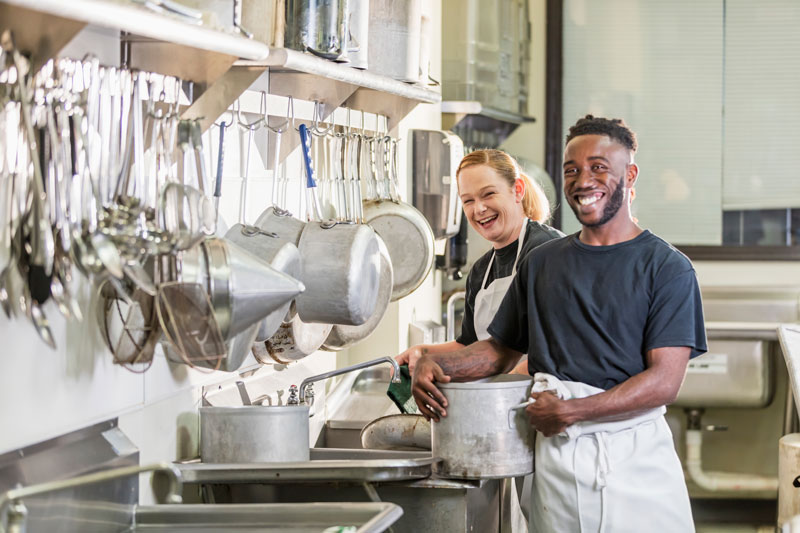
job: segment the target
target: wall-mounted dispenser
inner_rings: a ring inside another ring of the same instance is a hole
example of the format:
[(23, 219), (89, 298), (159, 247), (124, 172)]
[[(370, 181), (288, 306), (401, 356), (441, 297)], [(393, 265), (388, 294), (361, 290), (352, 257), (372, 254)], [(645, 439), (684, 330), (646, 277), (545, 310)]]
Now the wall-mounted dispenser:
[(459, 232), (462, 210), (456, 180), (456, 171), (460, 162), (464, 155), (464, 146), (462, 140), (456, 135), (450, 132), (434, 130), (411, 130), (412, 146), (412, 157), (413, 205), (424, 214), (430, 224), (436, 239), (451, 237)]

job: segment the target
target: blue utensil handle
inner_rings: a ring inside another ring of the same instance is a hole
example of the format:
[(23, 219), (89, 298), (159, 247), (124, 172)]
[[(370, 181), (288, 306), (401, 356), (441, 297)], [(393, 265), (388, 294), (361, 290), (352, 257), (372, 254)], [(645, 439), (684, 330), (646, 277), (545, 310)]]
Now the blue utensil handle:
[(316, 187), (313, 167), (311, 157), (311, 135), (306, 125), (302, 123), (299, 127), (299, 131), (301, 139), (301, 146), (307, 177), (307, 187), (310, 188)]
[(221, 188), (223, 167), (224, 151), (224, 137), (227, 124), (223, 121), (220, 126), (219, 143), (216, 177), (214, 195), (217, 198), (221, 197)]

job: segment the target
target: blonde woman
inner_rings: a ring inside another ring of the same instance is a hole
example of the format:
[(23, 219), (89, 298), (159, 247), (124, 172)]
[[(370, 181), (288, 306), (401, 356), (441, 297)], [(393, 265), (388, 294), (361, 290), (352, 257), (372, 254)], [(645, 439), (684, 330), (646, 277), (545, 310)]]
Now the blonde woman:
[[(401, 364), (408, 364), (411, 373), (421, 355), (451, 352), (480, 340), (489, 339), (488, 328), (512, 280), (519, 262), (526, 254), (540, 244), (564, 235), (543, 223), (550, 217), (549, 203), (541, 187), (524, 174), (511, 156), (500, 150), (486, 149), (472, 152), (465, 156), (460, 163), (456, 175), (465, 215), (471, 226), (491, 244), (491, 249), (475, 262), (467, 276), (465, 311), (460, 334), (455, 340), (439, 344), (413, 346), (395, 358)], [(528, 372), (522, 364), (516, 371)]]

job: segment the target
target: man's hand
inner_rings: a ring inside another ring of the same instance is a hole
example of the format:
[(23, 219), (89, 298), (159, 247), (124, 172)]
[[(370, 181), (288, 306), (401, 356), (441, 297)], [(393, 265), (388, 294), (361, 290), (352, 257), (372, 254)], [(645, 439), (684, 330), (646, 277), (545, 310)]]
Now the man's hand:
[(559, 399), (555, 394), (549, 391), (537, 393), (531, 393), (531, 397), (536, 401), (529, 405), (525, 410), (530, 422), (532, 426), (546, 437), (550, 437), (556, 435), (565, 431), (568, 426), (574, 423), (573, 417), (567, 401)]
[(422, 357), (418, 359), (412, 377), (412, 394), (418, 406), (420, 411), (427, 420), (439, 421), (440, 416), (446, 416), (447, 399), (435, 385), (436, 382), (443, 383), (448, 383), (450, 379), (438, 364), (428, 357)]
[(399, 365), (407, 364), (410, 372), (413, 375), (417, 362), (424, 354), (424, 346), (418, 345), (409, 348), (395, 357), (395, 359)]

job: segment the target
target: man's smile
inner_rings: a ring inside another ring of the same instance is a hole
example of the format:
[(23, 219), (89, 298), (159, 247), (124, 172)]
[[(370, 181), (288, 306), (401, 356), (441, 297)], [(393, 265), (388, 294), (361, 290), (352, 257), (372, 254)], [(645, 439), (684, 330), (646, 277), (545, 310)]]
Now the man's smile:
[(598, 201), (598, 200), (604, 196), (604, 194), (600, 192), (596, 192), (588, 195), (575, 195), (576, 201), (582, 206), (586, 206), (591, 205)]

